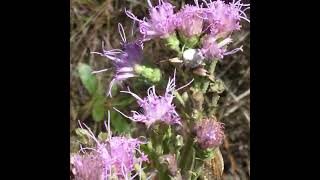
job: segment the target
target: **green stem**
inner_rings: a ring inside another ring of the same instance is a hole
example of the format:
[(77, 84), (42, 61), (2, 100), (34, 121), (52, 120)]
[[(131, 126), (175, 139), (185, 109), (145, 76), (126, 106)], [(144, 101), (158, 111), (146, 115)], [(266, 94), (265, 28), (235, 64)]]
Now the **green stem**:
[(196, 174), (196, 176), (193, 176), (192, 180), (197, 180), (198, 178), (202, 173), (204, 166), (204, 161), (202, 160), (196, 159), (195, 162), (195, 166), (194, 171)]
[(160, 162), (159, 157), (164, 154), (163, 153), (162, 144), (163, 133), (161, 130), (160, 134), (156, 134), (155, 132), (151, 132), (151, 139), (152, 145), (149, 145), (148, 148), (150, 150), (151, 154), (150, 156), (154, 163), (155, 167), (158, 171), (158, 175), (159, 179), (167, 179), (168, 177), (167, 173), (166, 173), (164, 168)]
[(210, 81), (206, 79), (203, 83), (203, 85), (201, 89), (202, 93), (206, 93), (208, 88), (210, 84)]
[(156, 147), (156, 152), (159, 157), (162, 153), (162, 145), (161, 144), (157, 144)]
[(211, 64), (210, 63), (209, 71), (210, 75), (214, 75), (215, 70), (217, 62), (219, 61), (217, 60), (213, 60)]
[(180, 92), (175, 91), (174, 94), (176, 98), (180, 103), (183, 107), (185, 107), (185, 103), (182, 97), (179, 93)]
[(184, 147), (179, 164), (180, 169), (181, 167), (181, 171), (183, 175), (184, 176), (188, 176), (189, 171), (192, 166), (192, 164), (194, 157), (191, 153), (195, 152), (194, 151), (193, 146), (193, 138), (189, 137)]

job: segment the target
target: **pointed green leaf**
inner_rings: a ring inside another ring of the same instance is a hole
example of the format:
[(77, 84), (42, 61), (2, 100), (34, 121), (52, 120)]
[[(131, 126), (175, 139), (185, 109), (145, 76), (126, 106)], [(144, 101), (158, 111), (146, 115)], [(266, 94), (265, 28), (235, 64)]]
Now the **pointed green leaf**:
[(97, 81), (96, 77), (92, 74), (92, 70), (90, 66), (86, 64), (82, 63), (81, 62), (78, 66), (78, 73), (80, 77), (81, 81), (90, 94), (93, 95), (95, 92), (97, 88)]
[(93, 119), (97, 122), (100, 122), (104, 120), (105, 112), (105, 99), (102, 95), (100, 98), (100, 96), (96, 98), (93, 104), (92, 111), (92, 115)]
[(135, 98), (134, 98), (131, 96), (118, 96), (120, 97), (113, 98), (112, 103), (113, 106), (117, 108), (122, 107), (126, 107), (131, 104), (135, 102)]
[(111, 111), (110, 113), (111, 117), (110, 119), (112, 128), (113, 128), (113, 131), (112, 132), (124, 133), (128, 133), (130, 130), (130, 125), (124, 117), (119, 113), (115, 111)]

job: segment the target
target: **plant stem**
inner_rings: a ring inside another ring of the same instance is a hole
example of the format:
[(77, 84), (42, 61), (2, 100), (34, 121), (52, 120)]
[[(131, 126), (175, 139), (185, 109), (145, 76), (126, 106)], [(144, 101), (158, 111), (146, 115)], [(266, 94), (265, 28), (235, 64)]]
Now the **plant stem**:
[(176, 98), (180, 103), (183, 107), (185, 107), (185, 103), (182, 97), (179, 93), (180, 92), (175, 91), (174, 94), (176, 97)]
[(195, 160), (195, 164), (194, 173), (195, 171), (197, 175), (192, 178), (192, 180), (197, 180), (198, 178), (201, 174), (203, 170), (204, 166), (204, 161), (202, 160), (197, 159)]
[(185, 176), (189, 176), (188, 171), (189, 173), (190, 168), (192, 168), (192, 164), (194, 157), (191, 153), (194, 153), (193, 144), (193, 139), (194, 138), (190, 137), (188, 138), (183, 150), (179, 164), (179, 166), (181, 169), (182, 175)]
[(215, 70), (217, 62), (219, 61), (217, 60), (213, 60), (211, 64), (210, 63), (209, 71), (210, 75), (214, 75)]

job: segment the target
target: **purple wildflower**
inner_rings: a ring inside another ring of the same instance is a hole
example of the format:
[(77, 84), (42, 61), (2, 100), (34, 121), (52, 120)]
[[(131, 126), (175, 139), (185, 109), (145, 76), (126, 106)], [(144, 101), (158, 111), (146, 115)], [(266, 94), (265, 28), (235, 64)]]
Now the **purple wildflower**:
[(174, 91), (177, 91), (185, 87), (190, 84), (193, 80), (186, 85), (175, 90), (176, 85), (175, 84), (175, 72), (173, 79), (168, 78), (170, 79), (167, 85), (165, 94), (162, 96), (158, 96), (155, 91), (155, 86), (150, 87), (147, 92), (148, 96), (143, 99), (136, 94), (130, 91), (131, 90), (125, 91), (120, 91), (122, 92), (130, 94), (137, 99), (137, 102), (142, 109), (142, 114), (136, 111), (132, 111), (133, 115), (131, 117), (127, 116), (115, 108), (114, 109), (126, 117), (133, 121), (145, 123), (148, 128), (154, 123), (158, 121), (161, 121), (171, 125), (176, 124), (181, 125), (180, 118), (178, 114), (175, 109), (173, 102), (174, 95)]
[(195, 35), (199, 35), (202, 33), (204, 18), (202, 17), (203, 15), (204, 9), (199, 6), (198, 1), (195, 1), (196, 5), (196, 6), (189, 5), (185, 5), (181, 11), (177, 13), (176, 17), (177, 27), (180, 31), (185, 37), (189, 38)]
[(223, 124), (219, 122), (214, 119), (206, 118), (196, 123), (194, 129), (196, 133), (197, 142), (202, 149), (213, 148), (217, 147), (222, 144), (223, 139), (224, 137), (223, 128)]
[(204, 57), (208, 58), (209, 59), (215, 59), (213, 58), (221, 59), (226, 55), (234, 54), (235, 53), (239, 51), (242, 51), (242, 46), (238, 48), (236, 48), (230, 51), (227, 51), (227, 45), (232, 42), (232, 38), (228, 37), (219, 42), (217, 42), (217, 38), (211, 35), (207, 35), (204, 39), (202, 43), (202, 47), (201, 51)]
[[(243, 19), (249, 22), (250, 22), (245, 13), (243, 12), (250, 8), (250, 4), (243, 4), (239, 1), (241, 0), (236, 1), (234, 0), (228, 4), (227, 4), (220, 0), (214, 1), (213, 2), (210, 0), (210, 4), (205, 1), (204, 1), (207, 6), (206, 11), (206, 18), (208, 26), (206, 27), (210, 29), (211, 34), (215, 35), (222, 34), (228, 34), (236, 30), (240, 30), (241, 26), (240, 25), (240, 20)], [(241, 9), (244, 7), (248, 7), (243, 10)]]
[(72, 156), (71, 159), (72, 168), (72, 173), (75, 180), (94, 179), (100, 180), (101, 179), (106, 179), (104, 173), (104, 164), (102, 160), (99, 155), (95, 152), (93, 152), (82, 156), (77, 154)]
[(163, 0), (159, 0), (159, 4), (157, 6), (153, 6), (150, 0), (148, 0), (149, 10), (149, 14), (150, 18), (149, 19), (145, 18), (142, 20), (138, 19), (132, 12), (128, 11), (126, 11), (127, 16), (136, 21), (139, 23), (139, 27), (140, 33), (144, 36), (144, 40), (149, 40), (153, 38), (167, 38), (170, 34), (174, 32), (176, 27), (175, 21), (174, 6), (171, 4), (167, 2), (163, 2)]
[[(97, 143), (96, 147), (90, 148), (81, 148), (81, 151), (85, 154), (81, 155), (76, 155), (72, 156), (71, 161), (73, 166), (72, 171), (76, 179), (108, 179), (111, 177), (116, 177), (119, 179), (128, 179), (129, 174), (134, 170), (134, 165), (139, 165), (141, 170), (142, 162), (147, 161), (147, 156), (142, 153), (139, 148), (141, 143), (145, 143), (140, 140), (131, 138), (123, 137), (112, 137), (110, 129), (110, 112), (109, 114), (108, 123), (108, 127), (107, 127), (109, 135), (108, 139), (104, 142), (99, 142), (95, 137), (91, 130), (86, 126), (90, 134), (90, 137)], [(129, 179), (132, 179), (140, 173), (135, 174)], [(140, 157), (135, 156), (137, 151), (140, 155)], [(89, 153), (85, 152), (89, 149)]]
[[(112, 96), (111, 93), (111, 89), (112, 87), (115, 82), (120, 82), (129, 78), (134, 77), (136, 76), (134, 72), (134, 66), (142, 61), (143, 56), (142, 52), (143, 46), (142, 41), (138, 40), (131, 42), (127, 42), (125, 34), (123, 28), (121, 24), (118, 24), (118, 27), (120, 35), (122, 39), (121, 45), (121, 49), (103, 50), (103, 53), (101, 53), (93, 52), (100, 55), (106, 57), (111, 60), (116, 70), (116, 73), (109, 86), (108, 96)], [(103, 70), (92, 72), (96, 73), (108, 70), (109, 69), (105, 69)]]

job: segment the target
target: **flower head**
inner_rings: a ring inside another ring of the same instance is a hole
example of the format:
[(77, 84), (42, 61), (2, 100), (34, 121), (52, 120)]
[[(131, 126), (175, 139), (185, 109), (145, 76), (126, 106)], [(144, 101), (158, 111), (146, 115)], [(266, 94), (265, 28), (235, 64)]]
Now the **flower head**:
[(192, 37), (195, 35), (199, 35), (202, 33), (203, 27), (204, 18), (202, 17), (204, 12), (204, 9), (200, 7), (196, 0), (196, 6), (189, 5), (185, 5), (181, 11), (177, 13), (176, 17), (177, 27), (184, 36), (188, 38)]
[(202, 149), (213, 148), (217, 147), (222, 144), (223, 139), (224, 137), (223, 128), (223, 124), (219, 122), (214, 119), (206, 118), (196, 123), (195, 127), (194, 128), (196, 134), (197, 142)]
[(95, 152), (93, 152), (82, 156), (77, 154), (72, 156), (71, 158), (72, 170), (72, 174), (74, 178), (74, 179), (78, 180), (83, 179), (106, 179), (104, 173), (104, 164), (102, 160), (99, 155)]
[[(135, 139), (124, 137), (113, 137), (108, 141), (109, 145), (109, 151), (112, 161), (112, 165), (114, 168), (118, 176), (123, 176), (128, 174), (134, 170), (134, 164), (139, 164), (142, 162), (147, 160), (145, 155), (139, 150), (139, 147), (142, 142), (137, 139)], [(140, 158), (136, 158), (135, 155), (136, 151), (140, 152), (141, 156)]]
[[(142, 41), (138, 40), (131, 42), (127, 42), (125, 34), (123, 28), (121, 24), (118, 24), (118, 27), (120, 35), (122, 39), (121, 45), (121, 49), (103, 50), (103, 53), (101, 53), (93, 52), (95, 53), (105, 57), (111, 60), (116, 70), (116, 73), (109, 86), (109, 88), (108, 95), (111, 96), (111, 89), (114, 83), (116, 82), (120, 82), (129, 78), (134, 77), (136, 76), (134, 72), (134, 66), (142, 61), (143, 55), (142, 51), (143, 47)], [(96, 71), (93, 73), (102, 72), (100, 71)], [(106, 68), (105, 70), (101, 70), (103, 71), (107, 70)]]
[[(218, 1), (210, 1), (210, 3), (206, 3), (207, 6), (206, 11), (206, 21), (208, 26), (207, 26), (210, 30), (211, 34), (217, 35), (218, 34), (228, 34), (236, 30), (240, 30), (241, 26), (240, 25), (240, 20), (243, 19), (249, 22), (250, 22), (247, 17), (244, 11), (250, 8), (250, 4), (243, 4), (239, 1), (241, 0), (236, 1), (234, 0), (228, 4), (220, 0), (216, 0)], [(243, 7), (247, 7), (246, 9), (242, 10)]]
[[(147, 157), (140, 151), (139, 147), (143, 142), (137, 139), (124, 137), (111, 137), (110, 124), (108, 128), (109, 134), (109, 138), (103, 142), (99, 142), (94, 136), (91, 130), (86, 126), (89, 131), (91, 138), (95, 140), (96, 144), (96, 147), (84, 148), (80, 147), (83, 154), (76, 154), (71, 157), (71, 162), (73, 166), (72, 172), (76, 179), (107, 179), (111, 177), (116, 177), (119, 179), (127, 179), (129, 175), (134, 169), (134, 165), (138, 165), (141, 167), (142, 162), (147, 161)], [(136, 156), (137, 151), (140, 155), (140, 157)], [(109, 115), (110, 118), (110, 112)]]
[(159, 4), (157, 6), (153, 6), (150, 0), (148, 0), (149, 10), (149, 19), (145, 18), (142, 20), (138, 19), (134, 14), (129, 11), (126, 11), (127, 16), (136, 21), (139, 23), (139, 27), (140, 33), (144, 36), (144, 40), (149, 40), (153, 38), (165, 38), (169, 36), (170, 34), (174, 32), (176, 27), (175, 22), (174, 6), (171, 4), (167, 2), (163, 2), (163, 0), (159, 0)]
[(221, 59), (226, 55), (234, 54), (235, 53), (239, 51), (242, 51), (242, 46), (238, 48), (236, 48), (230, 51), (227, 51), (227, 45), (231, 43), (232, 41), (233, 40), (229, 37), (226, 38), (222, 40), (218, 39), (221, 40), (218, 42), (218, 40), (215, 36), (209, 35), (205, 37), (202, 43), (202, 46), (201, 51), (204, 57), (205, 57), (208, 59), (215, 59), (213, 58)]
[(132, 117), (129, 117), (120, 112), (119, 110), (115, 109), (116, 110), (128, 118), (134, 121), (141, 122), (146, 124), (148, 128), (154, 123), (158, 121), (161, 121), (171, 125), (176, 124), (181, 124), (180, 122), (180, 118), (178, 114), (175, 109), (175, 107), (172, 101), (173, 101), (175, 88), (175, 76), (174, 74), (174, 78), (169, 80), (166, 90), (165, 94), (161, 96), (157, 95), (155, 91), (155, 86), (150, 87), (147, 92), (148, 94), (144, 99), (140, 98), (140, 97), (129, 90), (127, 91), (120, 91), (123, 92), (128, 93), (130, 94), (137, 99), (137, 102), (141, 108), (141, 113), (140, 113), (136, 111), (132, 111), (133, 114)]

